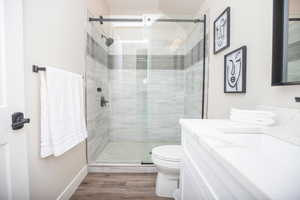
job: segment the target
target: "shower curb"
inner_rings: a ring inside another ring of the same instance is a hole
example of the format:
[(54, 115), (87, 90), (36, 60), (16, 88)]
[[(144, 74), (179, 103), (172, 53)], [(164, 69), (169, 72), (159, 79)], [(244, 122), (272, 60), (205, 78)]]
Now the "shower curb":
[(146, 165), (142, 165), (136, 164), (138, 165), (124, 164), (90, 164), (88, 167), (88, 172), (95, 173), (157, 173), (157, 170), (155, 166), (154, 165), (150, 165), (144, 166)]

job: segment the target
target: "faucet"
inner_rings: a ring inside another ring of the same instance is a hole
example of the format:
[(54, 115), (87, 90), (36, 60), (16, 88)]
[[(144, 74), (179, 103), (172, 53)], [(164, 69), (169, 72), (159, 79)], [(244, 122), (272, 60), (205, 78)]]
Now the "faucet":
[(101, 96), (101, 107), (106, 107), (109, 102), (109, 101), (106, 100), (104, 96)]

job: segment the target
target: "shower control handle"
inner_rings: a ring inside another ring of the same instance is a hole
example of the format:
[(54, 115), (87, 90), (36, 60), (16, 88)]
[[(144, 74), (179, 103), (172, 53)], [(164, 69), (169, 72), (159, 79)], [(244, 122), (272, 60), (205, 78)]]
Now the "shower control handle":
[(104, 96), (101, 96), (101, 107), (103, 107), (108, 106), (106, 105), (110, 102), (106, 100)]

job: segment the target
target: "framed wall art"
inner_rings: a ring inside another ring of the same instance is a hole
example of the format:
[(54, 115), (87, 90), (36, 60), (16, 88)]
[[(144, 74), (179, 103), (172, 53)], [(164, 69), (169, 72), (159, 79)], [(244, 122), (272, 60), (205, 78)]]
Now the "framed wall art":
[(246, 93), (246, 75), (247, 55), (247, 48), (246, 46), (242, 46), (242, 47), (231, 52), (226, 55), (225, 54), (224, 61), (224, 92), (227, 93)]
[(228, 7), (214, 22), (214, 54), (216, 54), (229, 47), (230, 45), (230, 7)]

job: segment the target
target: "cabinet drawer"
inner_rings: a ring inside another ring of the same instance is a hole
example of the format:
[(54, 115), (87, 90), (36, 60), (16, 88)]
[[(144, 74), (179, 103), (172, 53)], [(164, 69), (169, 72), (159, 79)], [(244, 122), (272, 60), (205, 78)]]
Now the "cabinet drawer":
[(185, 157), (183, 160), (182, 165), (181, 172), (180, 170), (181, 176), (181, 187), (182, 195), (181, 199), (186, 200), (215, 200), (211, 192), (207, 186), (204, 181), (198, 173), (194, 166), (189, 159)]

